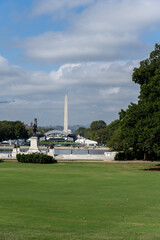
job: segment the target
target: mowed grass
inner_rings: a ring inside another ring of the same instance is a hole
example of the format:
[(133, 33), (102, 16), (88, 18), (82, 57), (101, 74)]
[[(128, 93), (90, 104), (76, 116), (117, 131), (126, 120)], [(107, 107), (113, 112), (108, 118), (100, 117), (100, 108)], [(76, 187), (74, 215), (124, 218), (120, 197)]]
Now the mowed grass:
[(43, 240), (77, 240), (81, 239), (86, 240), (112, 239), (117, 240), (160, 240), (160, 172), (144, 171), (144, 169), (155, 165), (152, 163), (120, 163), (113, 164), (93, 163), (63, 163), (48, 165), (37, 165), (6, 162), (0, 163), (0, 240), (28, 240), (32, 239)]

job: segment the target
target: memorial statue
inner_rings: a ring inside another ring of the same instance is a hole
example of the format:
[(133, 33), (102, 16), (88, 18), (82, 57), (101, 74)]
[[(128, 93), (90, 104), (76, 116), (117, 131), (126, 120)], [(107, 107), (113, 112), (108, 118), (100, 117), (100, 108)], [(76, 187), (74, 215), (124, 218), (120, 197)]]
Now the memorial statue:
[(50, 144), (49, 148), (52, 149), (54, 149), (54, 144)]
[(33, 136), (36, 136), (37, 128), (37, 118), (34, 119), (33, 130)]

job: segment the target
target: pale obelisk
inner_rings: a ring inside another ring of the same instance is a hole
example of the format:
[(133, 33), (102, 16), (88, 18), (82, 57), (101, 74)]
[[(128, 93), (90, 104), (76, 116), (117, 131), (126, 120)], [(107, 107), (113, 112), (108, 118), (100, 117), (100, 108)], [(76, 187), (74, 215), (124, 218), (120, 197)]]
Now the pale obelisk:
[(64, 130), (63, 131), (67, 133), (68, 133), (68, 98), (66, 94), (65, 96), (64, 109)]

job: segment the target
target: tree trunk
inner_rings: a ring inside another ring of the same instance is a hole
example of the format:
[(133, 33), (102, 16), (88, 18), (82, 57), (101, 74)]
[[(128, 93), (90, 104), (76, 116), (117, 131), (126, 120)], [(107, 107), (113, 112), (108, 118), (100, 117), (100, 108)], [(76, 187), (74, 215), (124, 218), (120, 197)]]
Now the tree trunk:
[(146, 153), (144, 151), (144, 160), (146, 160)]

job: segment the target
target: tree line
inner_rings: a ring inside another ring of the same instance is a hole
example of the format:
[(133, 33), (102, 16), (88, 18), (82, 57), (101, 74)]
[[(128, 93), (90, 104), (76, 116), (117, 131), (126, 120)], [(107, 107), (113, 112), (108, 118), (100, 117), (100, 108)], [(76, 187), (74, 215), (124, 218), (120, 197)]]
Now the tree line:
[(94, 121), (91, 123), (89, 128), (80, 127), (76, 132), (78, 134), (86, 138), (91, 139), (98, 142), (98, 144), (102, 144), (117, 150), (122, 148), (120, 145), (120, 141), (119, 141), (117, 136), (119, 132), (120, 126), (120, 121), (118, 120), (113, 121), (113, 122), (108, 125), (102, 120), (97, 120), (99, 121)]
[(1, 142), (5, 140), (12, 139), (19, 139), (17, 138), (27, 139), (28, 137), (28, 132), (25, 128), (24, 124), (20, 121), (8, 121), (4, 120), (6, 121), (0, 121), (0, 142)]

